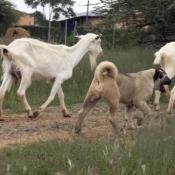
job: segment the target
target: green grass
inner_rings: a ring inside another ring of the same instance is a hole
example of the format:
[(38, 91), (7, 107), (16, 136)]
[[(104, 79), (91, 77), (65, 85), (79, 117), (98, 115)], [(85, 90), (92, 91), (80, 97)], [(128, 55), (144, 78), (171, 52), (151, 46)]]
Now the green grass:
[[(60, 172), (63, 175), (90, 175), (90, 172), (94, 170), (99, 175), (175, 175), (175, 127), (174, 129), (175, 120), (172, 120), (163, 130), (158, 126), (151, 127), (146, 127), (137, 132), (132, 145), (128, 138), (118, 139), (118, 137), (105, 140), (85, 140), (77, 136), (72, 142), (67, 142), (55, 140), (33, 144), (27, 146), (19, 145), (0, 151), (0, 175), (52, 175), (56, 172)], [(126, 144), (127, 142), (131, 144)]]
[[(99, 175), (175, 175), (175, 122), (173, 119), (162, 131), (159, 126), (145, 127), (142, 129), (135, 135), (134, 140), (127, 138), (117, 138), (91, 140), (83, 139), (77, 136), (70, 142), (55, 140), (50, 140), (45, 142), (41, 142), (29, 145), (17, 145), (4, 149), (0, 151), (0, 175), (53, 175), (57, 172), (60, 172), (60, 175), (95, 175), (91, 172), (95, 171)], [(105, 55), (98, 59), (98, 62), (105, 60), (113, 61), (117, 66), (120, 72), (124, 73), (138, 71), (152, 67), (153, 55), (154, 50), (150, 50), (141, 48), (134, 48), (127, 50), (105, 51)], [(86, 57), (75, 69), (72, 79), (68, 80), (63, 86), (67, 104), (71, 105), (82, 101), (93, 76), (93, 72), (90, 71), (89, 61)], [(39, 106), (47, 97), (49, 93), (51, 85), (47, 84), (44, 82), (34, 82), (28, 92), (28, 98), (33, 107)], [(16, 91), (17, 85), (15, 85), (10, 93), (8, 93), (5, 102), (5, 108), (10, 109), (10, 112), (21, 111), (21, 106), (16, 98)], [(59, 105), (57, 100), (52, 103), (52, 105)]]
[[(106, 50), (104, 51), (104, 55), (102, 57), (98, 58), (98, 62), (100, 62), (104, 60), (108, 60), (114, 62), (117, 66), (120, 72), (126, 73), (127, 72), (133, 72), (138, 71), (152, 67), (153, 57), (154, 50), (153, 52), (153, 50), (136, 47), (137, 48), (127, 49), (120, 49), (112, 51), (110, 50)], [(65, 94), (65, 100), (67, 105), (71, 105), (82, 101), (83, 100), (91, 81), (93, 76), (93, 72), (91, 72), (90, 67), (89, 61), (88, 57), (85, 57), (75, 69), (74, 68), (73, 76), (70, 80), (66, 81), (63, 85), (63, 89)], [(49, 94), (51, 87), (51, 85), (46, 83), (45, 81), (41, 82), (33, 82), (32, 86), (27, 90), (27, 94), (29, 101), (33, 108), (37, 107), (43, 103), (47, 98)], [(17, 83), (7, 95), (7, 99), (6, 97), (5, 102), (4, 108), (6, 109), (10, 109), (10, 111), (17, 112), (22, 111), (23, 109), (16, 96), (16, 90), (19, 85)], [(59, 104), (57, 98), (56, 99), (51, 105), (57, 105)]]

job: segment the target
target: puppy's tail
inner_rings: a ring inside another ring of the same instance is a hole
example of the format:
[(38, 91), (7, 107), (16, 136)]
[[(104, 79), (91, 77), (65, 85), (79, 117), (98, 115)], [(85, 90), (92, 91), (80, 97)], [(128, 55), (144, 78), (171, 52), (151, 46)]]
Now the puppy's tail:
[(101, 62), (97, 67), (95, 73), (99, 80), (101, 80), (105, 78), (109, 78), (116, 79), (118, 75), (118, 70), (114, 63), (107, 61), (103, 61), (105, 62)]

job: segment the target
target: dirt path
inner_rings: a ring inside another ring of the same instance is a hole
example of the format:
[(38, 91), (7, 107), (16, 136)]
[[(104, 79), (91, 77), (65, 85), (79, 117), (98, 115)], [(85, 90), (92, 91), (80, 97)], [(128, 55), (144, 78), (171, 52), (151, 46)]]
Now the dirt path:
[[(33, 120), (28, 119), (25, 113), (14, 114), (10, 114), (5, 117), (5, 121), (0, 123), (0, 149), (15, 144), (26, 144), (34, 142), (47, 140), (50, 139), (54, 139), (71, 140), (76, 137), (73, 131), (74, 126), (77, 119), (77, 113), (82, 105), (76, 105), (70, 108), (72, 116), (71, 118), (64, 118), (61, 113), (59, 109), (55, 107), (50, 107), (37, 118)], [(108, 111), (108, 107), (103, 103), (99, 103), (89, 114), (85, 121), (81, 132), (80, 137), (91, 138), (109, 137), (114, 134), (112, 128), (107, 119), (109, 114)], [(121, 106), (118, 112), (118, 120), (123, 122), (123, 117), (124, 113), (123, 107)]]
[[(73, 129), (78, 116), (77, 115), (78, 110), (80, 109), (80, 105), (76, 105), (70, 108), (72, 116), (71, 118), (63, 118), (62, 114), (58, 108), (54, 107), (50, 107), (37, 118), (33, 120), (28, 119), (25, 113), (13, 114), (9, 114), (5, 116), (5, 121), (0, 123), (0, 149), (10, 145), (21, 143), (19, 144), (23, 144), (30, 143), (50, 139), (54, 139), (71, 140), (74, 136)], [(94, 108), (92, 112), (90, 112), (83, 126), (83, 129), (80, 136), (85, 137), (108, 137), (111, 133), (111, 127), (107, 120), (108, 113), (107, 108), (102, 102), (96, 107)]]

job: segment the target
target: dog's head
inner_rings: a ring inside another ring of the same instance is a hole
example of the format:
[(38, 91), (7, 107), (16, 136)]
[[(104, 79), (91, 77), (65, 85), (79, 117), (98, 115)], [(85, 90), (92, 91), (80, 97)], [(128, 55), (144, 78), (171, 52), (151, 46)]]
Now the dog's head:
[(155, 89), (159, 89), (161, 92), (165, 92), (164, 84), (165, 85), (170, 85), (171, 83), (171, 79), (169, 78), (164, 70), (160, 68), (156, 68), (155, 71), (155, 73), (153, 77), (156, 87), (155, 85)]

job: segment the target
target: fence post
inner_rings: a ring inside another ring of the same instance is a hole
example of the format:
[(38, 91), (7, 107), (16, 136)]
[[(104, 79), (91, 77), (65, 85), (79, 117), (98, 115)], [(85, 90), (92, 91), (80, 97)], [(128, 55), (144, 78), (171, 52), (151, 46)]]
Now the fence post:
[(67, 43), (67, 19), (65, 22), (65, 46)]
[(116, 48), (115, 47), (115, 38), (116, 32), (116, 28), (115, 23), (113, 29), (112, 42), (112, 49)]

